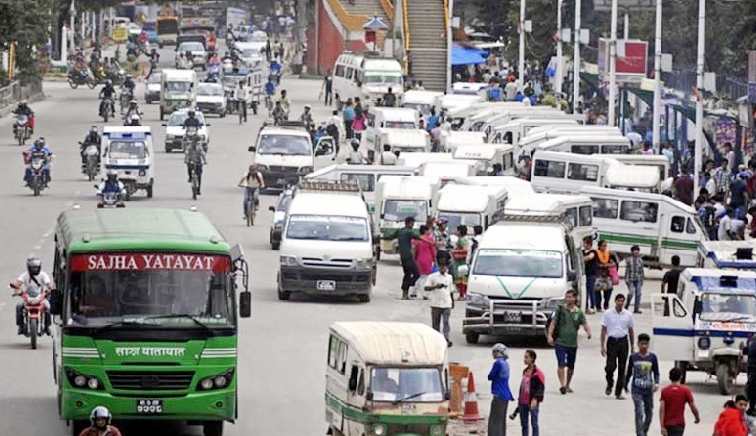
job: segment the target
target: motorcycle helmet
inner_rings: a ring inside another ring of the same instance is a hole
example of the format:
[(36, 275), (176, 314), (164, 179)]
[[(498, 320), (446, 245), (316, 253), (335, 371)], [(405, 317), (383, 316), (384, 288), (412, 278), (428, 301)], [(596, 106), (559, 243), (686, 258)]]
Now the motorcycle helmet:
[(117, 181), (117, 172), (113, 170), (109, 170), (106, 174), (107, 180), (108, 181), (114, 182)]
[(45, 146), (45, 139), (44, 137), (40, 137), (34, 142), (34, 146), (37, 148), (41, 148)]
[(191, 109), (189, 110), (188, 110), (187, 114), (189, 118), (194, 118), (195, 116), (195, 111)]
[(35, 256), (31, 256), (27, 258), (26, 263), (27, 271), (30, 276), (37, 276), (41, 272), (42, 264), (41, 260)]
[(96, 406), (92, 411), (90, 415), (90, 421), (93, 426), (96, 426), (96, 421), (99, 419), (106, 419), (106, 425), (110, 425), (111, 420), (112, 416), (108, 409), (104, 406)]
[(106, 81), (106, 85), (108, 86), (112, 86), (112, 81), (111, 79), (107, 79)]
[(90, 131), (90, 133), (98, 133), (98, 129), (97, 126), (91, 126)]
[(353, 148), (353, 149), (357, 150), (358, 149), (360, 145), (360, 141), (356, 139), (352, 139), (350, 143)]

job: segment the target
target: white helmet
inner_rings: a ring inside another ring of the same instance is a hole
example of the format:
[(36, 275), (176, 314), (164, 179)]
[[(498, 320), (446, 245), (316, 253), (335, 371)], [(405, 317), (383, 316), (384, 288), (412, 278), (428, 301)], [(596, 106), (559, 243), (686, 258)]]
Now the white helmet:
[(500, 343), (496, 343), (492, 348), (492, 352), (494, 355), (498, 355), (502, 357), (508, 357), (508, 350), (506, 346), (504, 344)]
[(107, 425), (111, 423), (112, 416), (108, 409), (104, 406), (96, 406), (92, 411), (90, 415), (90, 420), (92, 425), (95, 425), (95, 421), (98, 419), (103, 419), (103, 418), (107, 420)]

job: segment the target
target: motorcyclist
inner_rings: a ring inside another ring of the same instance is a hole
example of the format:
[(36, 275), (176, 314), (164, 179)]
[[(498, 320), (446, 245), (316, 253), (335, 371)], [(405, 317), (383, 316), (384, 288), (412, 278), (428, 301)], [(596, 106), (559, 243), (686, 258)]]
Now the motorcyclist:
[[(14, 290), (14, 295), (19, 295), (25, 291), (31, 296), (35, 296), (39, 295), (43, 292), (48, 292), (52, 287), (52, 282), (49, 275), (42, 270), (42, 262), (37, 256), (29, 256), (26, 261), (26, 265), (27, 271), (18, 276), (15, 280), (10, 283), (10, 287)], [(18, 330), (17, 334), (23, 334), (23, 314), (24, 302), (16, 304), (16, 322)], [(49, 303), (46, 299), (44, 302), (45, 311), (44, 318), (44, 325), (45, 333), (50, 334), (49, 330), (50, 324), (49, 308)]]
[(45, 179), (45, 183), (49, 183), (51, 180), (51, 173), (49, 167), (49, 163), (53, 156), (52, 152), (46, 145), (44, 137), (39, 137), (30, 148), (24, 154), (28, 164), (25, 171), (24, 181), (28, 184), (31, 177), (31, 159), (33, 154), (43, 154), (46, 160), (43, 170), (43, 174)]
[(134, 94), (134, 90), (136, 85), (131, 74), (127, 74), (125, 77), (124, 82), (121, 87), (127, 90), (128, 90), (129, 94), (133, 96)]
[(99, 135), (97, 126), (92, 126), (85, 137), (80, 146), (80, 152), (82, 159), (82, 164), (86, 166), (86, 158), (85, 151), (91, 143), (96, 146), (98, 151), (99, 156), (101, 141), (101, 136)]
[[(132, 99), (129, 103), (128, 109), (124, 117), (124, 124), (127, 125), (136, 126), (140, 125), (139, 121), (143, 114), (140, 110), (138, 106), (138, 102)], [(134, 120), (132, 120), (132, 116), (138, 117)]]
[(265, 188), (264, 179), (256, 164), (249, 165), (249, 167), (247, 172), (243, 175), (238, 184), (239, 187), (245, 188), (245, 191), (242, 205), (243, 207), (243, 219), (246, 220), (246, 204), (252, 197), (257, 205), (259, 201), (258, 198), (259, 190)]
[(118, 195), (118, 201), (120, 204), (126, 192), (124, 184), (117, 179), (117, 172), (113, 170), (108, 170), (105, 181), (99, 186), (99, 190), (97, 194), (98, 202), (98, 206), (102, 207), (105, 194), (113, 193)]
[(99, 91), (99, 98), (102, 100), (100, 108), (100, 112), (102, 112), (102, 105), (105, 104), (105, 99), (109, 99), (111, 108), (110, 107), (111, 113), (114, 117), (115, 111), (115, 106), (114, 102), (116, 91), (112, 83), (112, 80), (108, 79), (105, 84), (103, 88)]
[(21, 100), (13, 111), (14, 115), (23, 115), (27, 116), (27, 124), (29, 127), (32, 135), (34, 131), (34, 119), (35, 121), (34, 113), (28, 105), (27, 100)]
[(312, 114), (310, 105), (306, 104), (303, 112), (300, 116), (299, 121), (303, 123), (308, 130), (314, 127), (314, 122)]
[(116, 427), (111, 425), (112, 416), (109, 410), (103, 406), (97, 406), (91, 411), (90, 418), (91, 426), (82, 431), (79, 436), (121, 436), (121, 432)]
[(207, 163), (206, 156), (204, 149), (200, 144), (199, 138), (194, 138), (194, 140), (188, 140), (185, 146), (185, 163), (187, 167), (188, 182), (191, 182), (191, 178), (192, 168), (197, 174), (199, 187), (198, 194), (201, 194), (201, 189), (203, 166)]
[(360, 145), (360, 141), (356, 139), (352, 139), (350, 144), (352, 148), (352, 150), (349, 155), (348, 159), (348, 163), (354, 165), (358, 165), (366, 163), (359, 149)]
[(196, 127), (198, 130), (202, 125), (201, 121), (196, 116), (195, 110), (191, 109), (187, 111), (187, 117), (184, 121), (183, 126), (185, 129), (189, 127)]

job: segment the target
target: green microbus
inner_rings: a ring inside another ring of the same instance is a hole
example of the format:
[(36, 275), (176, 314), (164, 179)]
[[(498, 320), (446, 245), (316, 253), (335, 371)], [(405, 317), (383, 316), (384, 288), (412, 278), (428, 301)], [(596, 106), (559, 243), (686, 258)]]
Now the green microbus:
[(152, 208), (75, 210), (63, 212), (57, 220), (53, 273), (56, 290), (51, 294), (51, 308), (55, 322), (53, 361), (59, 413), (71, 426), (75, 436), (87, 422), (92, 408), (105, 405), (117, 420), (178, 420), (204, 426), (205, 436), (222, 435), (224, 422), (234, 422), (237, 416), (238, 385), (237, 344), (238, 317), (250, 317), (252, 296), (248, 289), (248, 267), (240, 246), (231, 247), (204, 214), (192, 210)]

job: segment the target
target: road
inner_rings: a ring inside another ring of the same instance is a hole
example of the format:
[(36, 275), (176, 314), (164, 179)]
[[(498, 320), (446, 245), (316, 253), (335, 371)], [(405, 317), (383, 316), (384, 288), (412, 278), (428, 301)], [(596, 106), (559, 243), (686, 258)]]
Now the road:
[[(209, 216), (230, 241), (242, 243), (250, 261), (253, 294), (253, 318), (241, 320), (239, 341), (240, 420), (226, 427), (228, 435), (320, 435), (325, 433), (323, 395), (328, 325), (337, 320), (387, 320), (429, 322), (429, 310), (423, 301), (399, 301), (401, 272), (395, 259), (381, 261), (377, 286), (371, 303), (296, 299), (286, 302), (276, 300), (275, 277), (279, 256), (268, 247), (268, 227), (273, 215), (266, 210), (275, 197), (264, 196), (256, 226), (250, 229), (242, 223), (241, 192), (235, 185), (251, 159), (246, 147), (252, 143), (263, 119), (250, 114), (250, 122), (240, 126), (236, 117), (210, 118), (211, 140), (201, 199), (192, 203), (181, 153), (165, 154), (162, 150), (164, 130), (158, 119), (158, 105), (143, 106), (145, 123), (152, 127), (157, 151), (155, 198), (148, 200), (139, 194), (127, 207), (196, 207)], [(46, 100), (33, 105), (37, 118), (37, 135), (44, 135), (56, 154), (51, 188), (35, 199), (22, 183), (23, 166), (20, 147), (13, 145), (10, 118), (0, 119), (0, 191), (0, 231), (3, 245), (0, 278), (11, 279), (23, 270), (26, 256), (34, 252), (42, 257), (47, 268), (51, 263), (53, 230), (57, 214), (76, 203), (87, 209), (95, 207), (94, 189), (79, 172), (78, 143), (91, 125), (102, 126), (97, 114), (96, 90), (70, 89), (64, 82), (45, 82)], [(559, 395), (553, 351), (543, 345), (509, 341), (513, 376), (510, 385), (517, 391), (524, 349), (533, 346), (539, 354), (538, 363), (547, 376), (546, 398), (541, 411), (542, 434), (568, 436), (633, 434), (633, 403), (604, 396), (603, 365), (598, 346), (599, 316), (589, 316), (595, 339), (581, 338), (573, 395)], [(8, 293), (0, 294), (0, 435), (20, 434), (54, 436), (69, 434), (66, 425), (58, 419), (51, 367), (51, 341), (44, 337), (39, 350), (29, 351), (27, 339), (15, 335), (13, 300)], [(452, 347), (449, 352), (449, 360), (469, 365), (476, 374), (482, 413), (486, 414), (490, 397), (485, 377), (491, 361), (489, 349), (495, 338), (483, 337), (480, 345), (467, 346), (461, 333), (462, 304), (458, 304), (452, 318)], [(688, 376), (703, 415), (703, 423), (693, 426), (690, 414), (687, 435), (708, 436), (725, 398), (716, 394), (716, 383), (700, 373)], [(316, 101), (320, 82), (285, 78), (282, 86), (289, 91), (293, 103), (292, 116), (298, 116), (304, 104), (313, 104), (316, 120), (326, 119), (330, 111)], [(199, 435), (200, 427), (160, 424), (152, 426), (129, 426), (124, 434), (159, 435)], [(637, 318), (638, 332), (650, 331), (650, 315), (644, 314)], [(663, 381), (672, 362), (662, 362)], [(646, 293), (658, 287), (658, 282), (648, 281)], [(658, 434), (658, 419), (655, 415), (651, 434)], [(318, 167), (331, 163), (324, 158), (319, 158)], [(513, 420), (510, 431), (520, 432)], [(142, 100), (141, 82), (136, 92)]]

